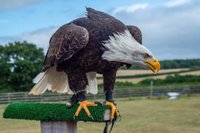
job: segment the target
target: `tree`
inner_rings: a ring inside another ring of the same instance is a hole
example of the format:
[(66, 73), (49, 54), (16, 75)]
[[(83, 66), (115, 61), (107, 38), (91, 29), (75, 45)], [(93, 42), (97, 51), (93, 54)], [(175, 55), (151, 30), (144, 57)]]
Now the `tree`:
[(4, 46), (0, 46), (0, 90), (3, 91), (26, 91), (30, 90), (33, 85), (32, 80), (41, 70), (43, 62), (44, 56), (43, 49), (41, 48), (37, 48), (36, 45), (23, 41), (25, 42), (21, 42), (9, 43), (10, 44)]

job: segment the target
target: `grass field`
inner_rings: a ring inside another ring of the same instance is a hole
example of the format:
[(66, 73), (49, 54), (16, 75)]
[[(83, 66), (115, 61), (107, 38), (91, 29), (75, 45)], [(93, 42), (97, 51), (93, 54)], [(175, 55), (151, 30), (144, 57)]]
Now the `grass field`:
[[(177, 100), (170, 101), (166, 99), (162, 100), (150, 100), (146, 99), (128, 100), (121, 100), (117, 101), (119, 109), (122, 115), (122, 120), (117, 122), (113, 130), (113, 133), (160, 133), (200, 133), (200, 96), (190, 97), (181, 98)], [(0, 133), (39, 133), (40, 131), (39, 122), (35, 121), (13, 120), (6, 120), (2, 118), (2, 113), (6, 106), (1, 104), (0, 109), (1, 118), (0, 116)], [(103, 133), (104, 124), (79, 122), (78, 125), (78, 133)]]
[[(152, 74), (152, 71), (145, 69), (146, 70), (141, 69), (143, 70), (131, 70), (128, 69), (124, 70), (118, 70), (117, 72), (117, 76), (124, 76), (131, 75), (146, 74)], [(186, 70), (190, 70), (187, 68), (181, 68), (177, 69), (162, 69), (158, 72), (161, 73), (165, 73), (174, 72), (178, 72)], [(98, 75), (98, 77), (101, 77), (101, 75)]]
[[(183, 72), (185, 71), (189, 71), (189, 69), (185, 68), (181, 68), (183, 69), (161, 69), (158, 73), (162, 75), (155, 75), (147, 77), (147, 76), (138, 77), (136, 78), (137, 77), (131, 78), (117, 78), (116, 81), (121, 82), (128, 82), (137, 83), (143, 80), (148, 78), (157, 79), (164, 79), (168, 76), (174, 74), (172, 73), (181, 72), (178, 74), (183, 75), (200, 75), (200, 70), (198, 70), (187, 72)], [(118, 70), (117, 72), (117, 76), (133, 76), (138, 75), (151, 74), (153, 73), (149, 70)], [(103, 79), (102, 78), (98, 78), (97, 82), (99, 83), (97, 84), (101, 84), (103, 83)], [(97, 75), (97, 77), (102, 77), (102, 75)]]

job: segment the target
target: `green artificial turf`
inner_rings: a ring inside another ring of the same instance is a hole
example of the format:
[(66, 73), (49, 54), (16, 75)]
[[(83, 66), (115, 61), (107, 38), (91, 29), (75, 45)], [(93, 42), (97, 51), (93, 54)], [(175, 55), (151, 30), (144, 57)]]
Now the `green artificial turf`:
[[(74, 120), (73, 117), (75, 113), (78, 106), (78, 104), (73, 106), (74, 107), (68, 108), (67, 109), (66, 104), (46, 103), (33, 103), (21, 102), (17, 102), (8, 105), (3, 114), (3, 118), (18, 119), (32, 120), (49, 121), (64, 121), (69, 120), (67, 121), (72, 121)], [(106, 109), (109, 109), (109, 106), (102, 105), (98, 104), (98, 106), (92, 107), (88, 107), (93, 117), (95, 122), (105, 122), (104, 120), (104, 116), (103, 116)], [(84, 110), (82, 109), (80, 113), (78, 118), (76, 118), (76, 121), (93, 121), (92, 119), (88, 117)]]

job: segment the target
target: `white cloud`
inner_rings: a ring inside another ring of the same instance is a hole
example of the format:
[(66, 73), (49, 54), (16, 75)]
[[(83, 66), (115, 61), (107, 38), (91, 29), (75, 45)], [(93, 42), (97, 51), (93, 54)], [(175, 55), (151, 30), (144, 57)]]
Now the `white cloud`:
[(48, 28), (37, 30), (33, 32), (28, 33), (24, 33), (20, 35), (19, 36), (19, 37), (21, 40), (25, 40), (32, 43), (36, 44), (40, 47), (44, 48), (45, 52), (47, 49), (49, 44), (49, 40), (50, 38), (57, 29), (59, 27), (50, 27)]
[(150, 4), (144, 3), (142, 4), (135, 4), (128, 6), (124, 7), (120, 7), (113, 10), (112, 13), (113, 14), (115, 15), (116, 14), (120, 12), (123, 12), (132, 13), (137, 11), (140, 10), (147, 8), (149, 5)]
[(41, 1), (42, 0), (0, 0), (0, 9), (10, 9), (17, 8), (28, 5)]
[[(199, 15), (200, 9), (200, 0), (191, 0), (185, 4), (178, 4), (182, 6), (173, 6), (173, 8), (169, 8), (169, 6), (166, 6), (166, 3), (154, 6), (147, 3), (140, 4), (136, 4), (137, 6), (132, 5), (128, 7), (120, 7), (112, 10), (110, 14), (114, 14), (115, 17), (122, 21), (126, 24), (129, 24), (139, 26), (142, 31), (143, 35), (143, 44), (149, 48), (159, 59), (189, 58), (200, 58), (200, 44), (199, 46), (200, 40), (200, 13)], [(55, 32), (58, 27), (51, 27), (42, 29), (33, 32), (25, 33), (12, 37), (0, 37), (0, 43), (3, 44), (10, 42), (17, 41), (21, 41), (25, 40), (36, 44), (40, 47), (44, 48), (46, 52), (48, 47), (50, 36)]]
[(180, 4), (171, 8), (168, 7), (163, 4), (158, 5), (154, 6), (153, 5), (149, 5), (150, 8), (146, 8), (145, 10), (140, 10), (140, 12), (127, 12), (121, 11), (116, 14), (115, 13), (115, 17), (122, 21), (126, 24), (139, 26), (142, 31), (143, 35), (143, 44), (149, 48), (158, 58), (163, 59), (186, 58), (200, 58), (200, 44), (199, 46), (200, 40), (199, 36), (200, 34), (200, 13), (199, 15), (200, 9), (200, 0), (192, 0), (186, 4)]
[(54, 32), (59, 28), (57, 27), (50, 27), (46, 28), (34, 31), (34, 32), (23, 33), (19, 35), (10, 37), (9, 36), (3, 37), (1, 35), (0, 40), (0, 44), (6, 44), (10, 42), (19, 41), (25, 41), (36, 44), (39, 47), (43, 48), (45, 52), (46, 52), (49, 45), (49, 41)]
[(14, 36), (10, 37), (12, 36), (0, 36), (0, 45), (4, 45), (9, 43), (10, 42), (21, 41), (21, 39), (17, 37), (12, 37)]
[(190, 2), (190, 0), (169, 0), (169, 2), (165, 3), (165, 6), (169, 7), (173, 7), (180, 6), (186, 4)]

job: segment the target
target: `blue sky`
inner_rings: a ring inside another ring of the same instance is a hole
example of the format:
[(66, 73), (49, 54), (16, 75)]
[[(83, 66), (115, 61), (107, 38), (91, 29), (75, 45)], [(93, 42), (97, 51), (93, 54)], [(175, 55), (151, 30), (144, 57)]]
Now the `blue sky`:
[(0, 44), (5, 44), (9, 42), (26, 40), (34, 43), (41, 47), (46, 51), (48, 47), (48, 42), (52, 34), (62, 25), (74, 19), (85, 16), (85, 7), (91, 7), (95, 9), (103, 11), (114, 16), (126, 24), (129, 24), (139, 26), (143, 34), (143, 44), (149, 49), (160, 59), (175, 59), (196, 58), (200, 57), (200, 10), (200, 0), (126, 0), (0, 0)]

